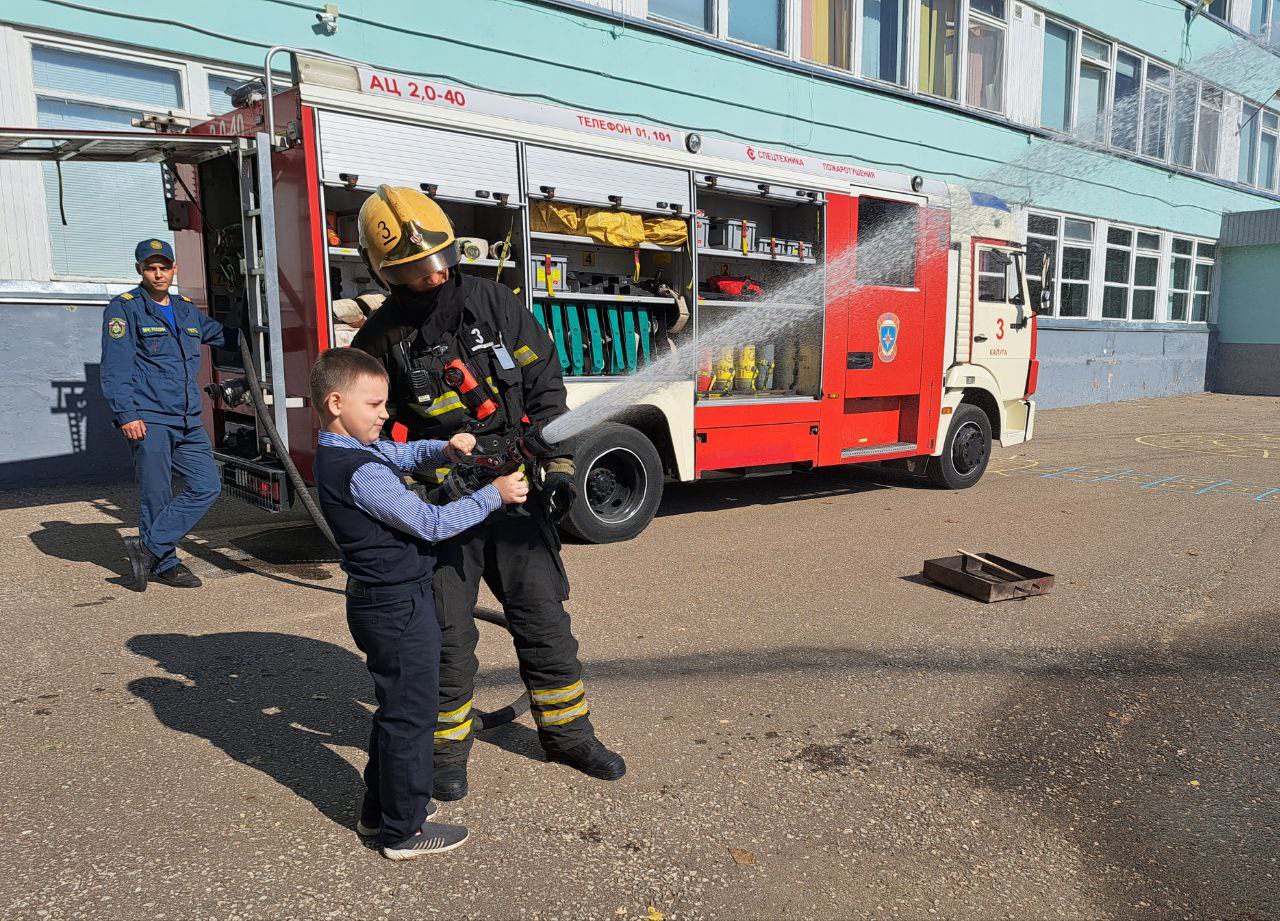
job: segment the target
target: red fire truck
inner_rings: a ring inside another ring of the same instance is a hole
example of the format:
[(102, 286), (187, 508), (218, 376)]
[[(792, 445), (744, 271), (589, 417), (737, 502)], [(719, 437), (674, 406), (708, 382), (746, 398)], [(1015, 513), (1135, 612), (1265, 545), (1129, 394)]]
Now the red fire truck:
[[(38, 129), (0, 129), (0, 158), (160, 163), (181, 269), (181, 290), (214, 316), (248, 331), (244, 353), (216, 352), (206, 374), (217, 398), (205, 411), (227, 493), (272, 512), (288, 506), (310, 474), (318, 420), (308, 402), (308, 371), (320, 351), (348, 342), (378, 286), (356, 249), (355, 217), (364, 198), (381, 183), (421, 188), (442, 204), (458, 229), (462, 271), (485, 273), (515, 290), (555, 340), (573, 408), (583, 405), (677, 351), (694, 357), (684, 372), (663, 377), (606, 420), (574, 436), (581, 498), (564, 525), (589, 541), (623, 540), (638, 534), (656, 513), (664, 482), (868, 462), (897, 462), (947, 488), (966, 488), (982, 477), (994, 439), (1007, 447), (1032, 437), (1037, 370), (1035, 318), (1012, 214), (999, 200), (927, 179), (595, 113), (553, 106), (308, 52), (272, 49), (259, 82), (242, 88), (234, 111), (188, 129), (163, 116), (149, 120), (159, 132), (50, 132)], [(787, 323), (757, 322), (769, 310), (791, 311)], [(287, 54), (293, 79), (283, 82), (274, 65)]]

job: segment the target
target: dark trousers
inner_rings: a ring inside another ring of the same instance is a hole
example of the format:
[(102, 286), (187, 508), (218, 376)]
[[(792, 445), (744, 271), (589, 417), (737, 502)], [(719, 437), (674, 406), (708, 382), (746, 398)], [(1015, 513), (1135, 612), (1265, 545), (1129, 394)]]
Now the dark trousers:
[[(139, 535), (147, 549), (158, 558), (154, 572), (163, 572), (178, 564), (175, 547), (193, 528), (218, 498), (221, 488), (209, 438), (201, 425), (171, 426), (148, 422), (144, 439), (129, 442), (140, 496)], [(172, 493), (172, 478), (175, 471), (184, 476), (184, 490), (175, 498)]]
[(436, 725), (441, 639), (429, 578), (417, 583), (374, 588), (349, 580), (347, 591), (347, 621), (357, 647), (366, 655), (368, 668), (373, 679), (378, 708), (374, 715), (365, 778), (367, 789), (366, 808), (382, 813), (382, 841), (391, 846), (417, 834), (424, 822), (433, 782), (432, 739)]
[(466, 761), (472, 744), (471, 708), (477, 664), (476, 647), (479, 635), (473, 615), (482, 579), (501, 603), (510, 626), (522, 678), (530, 693), (532, 714), (544, 745), (571, 745), (595, 735), (588, 714), (577, 642), (562, 602), (568, 597), (568, 584), (553, 526), (547, 521), (538, 494), (531, 494), (526, 507), (532, 514), (526, 517), (499, 512), (465, 533), (437, 545), (437, 564), (434, 586), (442, 633), (439, 724), (435, 734), (435, 757), (437, 766)]

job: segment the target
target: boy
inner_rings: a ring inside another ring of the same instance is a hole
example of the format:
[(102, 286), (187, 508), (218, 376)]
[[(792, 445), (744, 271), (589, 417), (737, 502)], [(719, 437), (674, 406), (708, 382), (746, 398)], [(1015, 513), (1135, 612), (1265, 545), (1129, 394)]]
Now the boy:
[(424, 503), (405, 486), (401, 474), (468, 455), (475, 446), (474, 436), (461, 432), (448, 442), (424, 440), (403, 444), (378, 440), (387, 415), (388, 377), (381, 363), (364, 352), (340, 347), (321, 354), (311, 373), (311, 396), (322, 421), (314, 467), (321, 508), (339, 546), (342, 568), (347, 574), (347, 622), (357, 646), (366, 655), (377, 698), (365, 777), (366, 789), (357, 830), (366, 836), (381, 835), (383, 857), (405, 860), (451, 850), (467, 840), (466, 827), (426, 821), (436, 811), (430, 797), (433, 781), (433, 742), (437, 719), (441, 633), (432, 599), (433, 544), (476, 525), (505, 504), (523, 504), (529, 489), (520, 472), (504, 477), (470, 495), (440, 507)]

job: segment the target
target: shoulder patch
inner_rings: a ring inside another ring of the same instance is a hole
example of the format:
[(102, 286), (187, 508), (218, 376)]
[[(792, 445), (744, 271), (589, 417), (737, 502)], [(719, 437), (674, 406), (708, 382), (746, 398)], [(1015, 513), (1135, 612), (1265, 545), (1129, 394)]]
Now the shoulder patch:
[(199, 329), (196, 327), (186, 327), (185, 330), (188, 333), (192, 335), (199, 335)]
[(118, 296), (123, 300), (129, 300), (133, 299), (134, 295), (128, 292), (124, 292)]
[(109, 320), (107, 329), (110, 337), (114, 339), (120, 339), (125, 335), (127, 328), (127, 323), (123, 318), (115, 317)]

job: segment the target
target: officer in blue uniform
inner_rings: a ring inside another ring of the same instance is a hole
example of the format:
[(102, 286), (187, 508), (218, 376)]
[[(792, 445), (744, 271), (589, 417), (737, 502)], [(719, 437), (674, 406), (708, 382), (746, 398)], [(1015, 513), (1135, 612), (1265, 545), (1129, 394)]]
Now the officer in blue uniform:
[[(200, 587), (201, 581), (177, 558), (175, 548), (216, 500), (221, 490), (210, 441), (201, 424), (202, 397), (199, 382), (202, 344), (238, 348), (238, 333), (204, 314), (184, 295), (169, 293), (177, 268), (171, 244), (156, 238), (139, 242), (134, 254), (142, 285), (112, 299), (103, 316), (101, 385), (117, 426), (130, 445), (140, 496), (139, 536), (124, 538), (136, 592), (145, 590), (150, 579), (179, 588)], [(172, 494), (172, 475), (175, 470), (183, 476), (186, 488), (175, 498)]]

